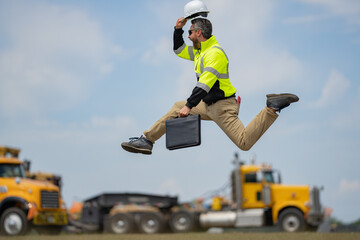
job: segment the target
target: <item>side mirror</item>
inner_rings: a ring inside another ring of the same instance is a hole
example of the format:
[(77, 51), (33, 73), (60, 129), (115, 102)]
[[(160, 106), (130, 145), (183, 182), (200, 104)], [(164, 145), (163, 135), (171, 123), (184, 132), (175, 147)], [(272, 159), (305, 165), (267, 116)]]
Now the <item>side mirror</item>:
[(23, 165), (25, 171), (29, 172), (30, 171), (31, 161), (27, 160), (24, 160)]

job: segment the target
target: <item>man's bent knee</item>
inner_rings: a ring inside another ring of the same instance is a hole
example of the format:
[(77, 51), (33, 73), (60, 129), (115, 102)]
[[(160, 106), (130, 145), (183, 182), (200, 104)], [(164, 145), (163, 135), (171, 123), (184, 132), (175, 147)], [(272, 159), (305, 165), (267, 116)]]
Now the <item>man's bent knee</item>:
[(239, 148), (243, 151), (249, 151), (251, 149), (251, 145), (250, 147), (246, 146), (239, 146)]
[(236, 145), (243, 151), (249, 151), (252, 147), (253, 145), (246, 144), (245, 142), (241, 141), (240, 144)]

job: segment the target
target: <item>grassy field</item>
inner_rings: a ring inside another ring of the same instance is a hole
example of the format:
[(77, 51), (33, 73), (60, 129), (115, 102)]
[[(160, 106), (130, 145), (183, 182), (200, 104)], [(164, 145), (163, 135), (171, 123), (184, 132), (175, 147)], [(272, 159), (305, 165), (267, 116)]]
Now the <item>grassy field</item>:
[(86, 234), (72, 235), (46, 236), (32, 235), (20, 237), (7, 237), (1, 236), (1, 240), (360, 240), (360, 233), (315, 233), (311, 232), (299, 233), (248, 233), (234, 232), (232, 233), (223, 233), (219, 234), (199, 233), (173, 234), (156, 234), (152, 235), (140, 234), (127, 234), (123, 235), (105, 234)]

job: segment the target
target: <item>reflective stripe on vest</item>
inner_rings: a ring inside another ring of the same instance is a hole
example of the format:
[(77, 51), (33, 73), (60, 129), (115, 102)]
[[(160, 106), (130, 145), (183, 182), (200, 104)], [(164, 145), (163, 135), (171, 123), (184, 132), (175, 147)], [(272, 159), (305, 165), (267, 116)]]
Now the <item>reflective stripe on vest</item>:
[(193, 47), (191, 46), (188, 47), (188, 52), (190, 59), (190, 60), (194, 61), (194, 56)]
[(209, 93), (210, 89), (211, 90), (209, 86), (203, 83), (199, 82), (197, 82), (196, 87), (198, 87), (202, 89), (208, 93)]
[(206, 67), (204, 70), (204, 65), (203, 60), (206, 54), (205, 53), (201, 59), (200, 66), (200, 73), (196, 73), (196, 77), (199, 78), (200, 78), (201, 74), (205, 71), (211, 72), (212, 73), (219, 79), (229, 79), (229, 70), (228, 72), (229, 66), (229, 61), (227, 56), (225, 52), (222, 48), (217, 46), (213, 46), (212, 48), (216, 48), (222, 51), (224, 54), (228, 62), (227, 65), (227, 73), (223, 74), (221, 74), (215, 69), (210, 67)]

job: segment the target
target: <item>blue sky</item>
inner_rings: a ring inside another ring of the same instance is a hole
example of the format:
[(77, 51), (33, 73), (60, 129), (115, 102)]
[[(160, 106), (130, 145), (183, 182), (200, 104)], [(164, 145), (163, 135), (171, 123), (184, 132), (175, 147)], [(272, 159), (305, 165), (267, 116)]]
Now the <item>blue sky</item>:
[[(213, 22), (213, 33), (230, 58), (230, 78), (242, 99), (240, 117), (245, 125), (264, 107), (267, 93), (293, 92), (300, 97), (300, 101), (281, 112), (277, 121), (249, 152), (241, 152), (213, 122), (202, 122), (202, 146), (174, 151), (166, 151), (164, 138), (156, 142), (152, 156), (131, 154), (123, 151), (119, 145), (130, 137), (139, 136), (170, 108), (174, 102), (188, 97), (195, 83), (192, 63), (176, 57), (172, 50), (172, 32), (177, 18), (183, 16), (183, 7), (188, 1), (143, 0), (131, 1), (95, 1), (89, 0), (69, 1), (20, 1), (0, 0), (0, 144), (22, 148), (21, 158), (31, 159), (33, 171), (53, 172), (62, 175), (64, 183), (63, 195), (69, 207), (73, 201), (83, 200), (103, 192), (139, 192), (178, 195), (181, 201), (191, 200), (206, 192), (221, 187), (229, 178), (234, 153), (239, 152), (241, 159), (248, 161), (255, 154), (257, 163), (268, 163), (282, 172), (284, 183), (324, 186), (322, 193), (322, 203), (334, 209), (333, 216), (347, 222), (360, 218), (358, 200), (360, 196), (360, 160), (359, 155), (360, 135), (360, 2), (356, 0), (261, 0), (247, 1), (225, 0), (221, 1), (209, 0), (205, 2), (210, 11), (209, 19)], [(190, 44), (185, 33), (186, 42)]]

